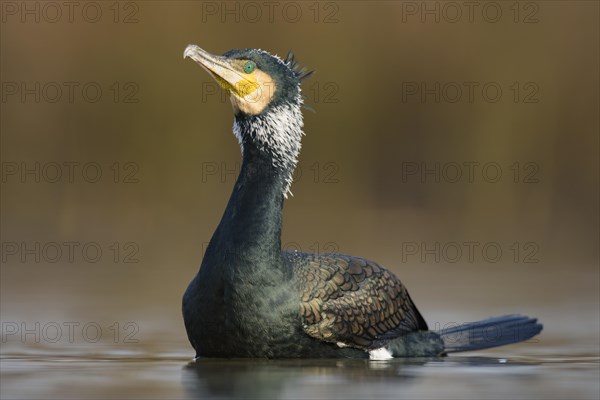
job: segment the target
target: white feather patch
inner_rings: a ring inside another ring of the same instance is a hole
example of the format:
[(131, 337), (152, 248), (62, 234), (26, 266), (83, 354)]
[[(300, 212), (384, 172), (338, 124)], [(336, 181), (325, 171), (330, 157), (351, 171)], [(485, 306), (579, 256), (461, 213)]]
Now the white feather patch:
[[(304, 134), (303, 129), (303, 118), (301, 110), (302, 99), (299, 94), (294, 104), (277, 106), (264, 114), (253, 117), (250, 124), (251, 132), (246, 132), (257, 145), (260, 150), (271, 153), (274, 167), (286, 171), (287, 175), (283, 177), (285, 182), (283, 194), (287, 198), (292, 182), (292, 175), (297, 163), (301, 145), (301, 138)], [(234, 133), (240, 144), (243, 152), (243, 129), (247, 129), (248, 125), (242, 127), (239, 122), (235, 119), (233, 129)]]
[(381, 348), (369, 351), (369, 356), (370, 360), (388, 360), (393, 358), (393, 357), (389, 350), (384, 347)]

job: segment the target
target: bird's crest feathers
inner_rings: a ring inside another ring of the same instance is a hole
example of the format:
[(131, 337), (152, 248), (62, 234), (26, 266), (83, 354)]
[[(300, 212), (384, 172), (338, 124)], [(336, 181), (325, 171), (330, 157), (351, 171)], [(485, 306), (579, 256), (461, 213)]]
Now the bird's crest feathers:
[(292, 69), (300, 81), (302, 81), (310, 77), (316, 70), (309, 70), (305, 67), (301, 67), (298, 61), (295, 60), (293, 52), (290, 50), (287, 55), (285, 62), (291, 70)]

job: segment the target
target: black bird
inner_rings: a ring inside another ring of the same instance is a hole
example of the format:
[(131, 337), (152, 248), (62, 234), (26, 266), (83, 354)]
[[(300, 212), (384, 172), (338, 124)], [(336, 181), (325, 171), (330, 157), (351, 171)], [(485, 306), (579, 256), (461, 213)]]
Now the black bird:
[(377, 359), (408, 356), (437, 356), (452, 352), (482, 349), (526, 340), (543, 330), (537, 320), (518, 315), (497, 317), (436, 332), (430, 331), (403, 284), (395, 275), (376, 263), (363, 258), (339, 254), (320, 254), (281, 251), (282, 206), (289, 190), (300, 150), (303, 131), (301, 81), (312, 73), (298, 66), (291, 52), (285, 60), (258, 49), (232, 50), (221, 56), (213, 55), (194, 45), (188, 45), (184, 53), (207, 71), (229, 95), (235, 115), (233, 130), (241, 146), (243, 161), (240, 173), (222, 218), (207, 248), (199, 271), (189, 285), (183, 298), (183, 315), (188, 337), (198, 357), (323, 358), (349, 357)]

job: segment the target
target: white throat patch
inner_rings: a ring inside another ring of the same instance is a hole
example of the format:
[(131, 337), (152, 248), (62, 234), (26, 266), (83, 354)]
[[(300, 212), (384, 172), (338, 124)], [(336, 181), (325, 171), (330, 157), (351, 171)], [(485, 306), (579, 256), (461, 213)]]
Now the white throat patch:
[(239, 142), (243, 153), (243, 135), (241, 131), (245, 131), (256, 144), (260, 151), (269, 152), (272, 157), (274, 167), (287, 172), (283, 194), (286, 199), (292, 182), (292, 175), (297, 163), (301, 145), (301, 138), (303, 134), (303, 118), (301, 110), (302, 99), (299, 94), (296, 104), (276, 106), (265, 114), (252, 117), (251, 122), (234, 120), (233, 131)]

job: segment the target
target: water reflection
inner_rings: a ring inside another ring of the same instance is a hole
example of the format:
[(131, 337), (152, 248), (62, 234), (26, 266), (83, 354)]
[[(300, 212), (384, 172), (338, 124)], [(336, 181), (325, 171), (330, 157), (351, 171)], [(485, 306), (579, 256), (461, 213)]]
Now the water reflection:
[(169, 399), (315, 399), (414, 398), (437, 399), (541, 398), (550, 399), (581, 398), (598, 399), (599, 387), (598, 378), (600, 362), (596, 343), (584, 346), (550, 346), (537, 349), (537, 355), (533, 354), (531, 347), (522, 347), (526, 352), (501, 353), (505, 358), (465, 356), (458, 357), (415, 359), (398, 359), (387, 361), (349, 360), (310, 360), (200, 359), (194, 362), (188, 362), (186, 347), (181, 347), (184, 351), (170, 352), (142, 351), (136, 356), (106, 349), (97, 353), (83, 352), (70, 352), (64, 347), (55, 351), (6, 352), (0, 355), (0, 398), (43, 399), (75, 398), (80, 399), (118, 398)]
[(306, 397), (321, 397), (326, 393), (319, 388), (333, 385), (341, 387), (341, 392), (349, 395), (356, 394), (353, 389), (362, 385), (375, 385), (381, 388), (388, 388), (393, 394), (400, 387), (417, 385), (425, 370), (423, 366), (460, 366), (476, 367), (534, 365), (530, 363), (509, 361), (504, 359), (477, 357), (454, 357), (444, 358), (397, 359), (388, 361), (350, 360), (233, 360), (199, 359), (186, 365), (183, 372), (183, 385), (188, 398), (232, 397), (237, 398), (272, 398), (293, 397), (294, 392)]

